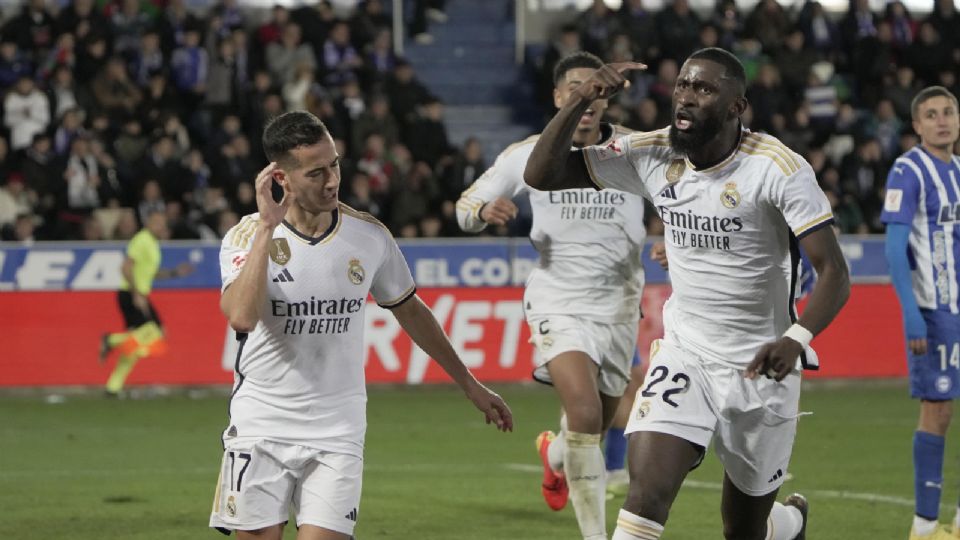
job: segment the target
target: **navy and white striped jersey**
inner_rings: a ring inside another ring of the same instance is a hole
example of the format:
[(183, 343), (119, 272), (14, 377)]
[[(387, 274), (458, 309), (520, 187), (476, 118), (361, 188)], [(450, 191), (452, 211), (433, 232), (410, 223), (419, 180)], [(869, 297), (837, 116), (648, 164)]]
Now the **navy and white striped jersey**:
[(901, 223), (911, 226), (907, 255), (912, 273), (913, 291), (920, 308), (958, 313), (958, 262), (960, 258), (960, 174), (960, 159), (954, 155), (949, 163), (944, 162), (919, 145), (897, 158), (888, 175), (884, 208), (880, 219), (885, 223)]

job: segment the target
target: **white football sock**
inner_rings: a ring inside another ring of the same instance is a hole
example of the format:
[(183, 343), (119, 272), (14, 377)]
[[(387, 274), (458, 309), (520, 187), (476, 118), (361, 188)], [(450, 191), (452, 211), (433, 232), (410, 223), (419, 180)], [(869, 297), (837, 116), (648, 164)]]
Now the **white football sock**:
[(566, 444), (565, 438), (567, 431), (567, 423), (565, 414), (561, 417), (560, 426), (560, 431), (550, 445), (547, 452), (548, 460), (551, 468), (555, 471), (563, 471), (564, 455)]
[(768, 518), (767, 527), (767, 540), (792, 540), (799, 534), (803, 525), (803, 518), (799, 509), (793, 506), (784, 505), (778, 502), (775, 502)]
[(605, 517), (605, 463), (600, 443), (601, 435), (570, 432), (566, 432), (566, 449), (564, 453), (564, 468), (570, 495), (583, 538), (591, 540), (598, 539), (606, 540)]
[(658, 540), (665, 529), (663, 525), (621, 509), (618, 516), (617, 527), (611, 540)]

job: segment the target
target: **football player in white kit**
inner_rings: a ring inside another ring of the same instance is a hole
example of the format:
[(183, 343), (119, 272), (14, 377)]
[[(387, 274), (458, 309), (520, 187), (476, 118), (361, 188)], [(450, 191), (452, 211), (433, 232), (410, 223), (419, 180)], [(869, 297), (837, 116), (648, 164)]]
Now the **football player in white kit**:
[[(659, 539), (671, 506), (688, 471), (698, 464), (711, 441), (725, 469), (721, 507), (726, 539), (745, 540), (805, 538), (807, 501), (793, 494), (782, 504), (774, 502), (787, 471), (797, 424), (801, 366), (816, 369), (817, 360), (808, 342), (834, 319), (849, 295), (849, 275), (832, 224), (831, 208), (809, 164), (774, 138), (745, 130), (739, 120), (746, 107), (744, 66), (726, 50), (711, 48), (693, 53), (682, 66), (673, 94), (674, 120), (669, 129), (629, 135), (609, 144), (571, 152), (570, 141), (582, 114), (598, 98), (608, 97), (624, 86), (623, 71), (646, 67), (632, 62), (604, 66), (577, 90), (544, 130), (528, 161), (524, 179), (534, 188), (552, 190), (591, 186), (628, 190), (652, 200), (663, 221), (673, 292), (664, 309), (665, 337), (652, 345), (648, 375), (635, 403), (627, 430), (630, 435), (628, 457), (631, 482), (613, 540)], [(794, 305), (801, 245), (819, 278), (799, 320)]]
[[(339, 157), (326, 127), (311, 113), (293, 112), (276, 117), (263, 131), (264, 150), (271, 162), (256, 178), (258, 213), (244, 217), (224, 238), (220, 254), (223, 288), (221, 308), (241, 342), (237, 357), (234, 389), (229, 404), (230, 423), (223, 433), (224, 455), (209, 526), (246, 538), (280, 539), (291, 510), (295, 514), (299, 540), (346, 540), (352, 536), (359, 509), (365, 431), (364, 312), (369, 292), (378, 304), (390, 310), (416, 344), (436, 360), (492, 424), (505, 431), (512, 429), (512, 415), (502, 399), (478, 382), (463, 365), (433, 315), (415, 293), (415, 285), (400, 250), (388, 230), (377, 219), (338, 203)], [(277, 204), (270, 193), (273, 180), (283, 188), (284, 198)]]
[[(549, 507), (560, 511), (571, 497), (582, 536), (591, 540), (607, 538), (605, 524), (605, 463), (600, 443), (629, 381), (637, 340), (641, 295), (644, 279), (641, 255), (646, 234), (643, 221), (644, 202), (641, 196), (611, 190), (602, 192), (591, 188), (549, 192), (531, 190), (523, 181), (523, 172), (537, 135), (505, 148), (490, 169), (465, 191), (457, 203), (457, 219), (463, 231), (480, 232), (489, 223), (502, 225), (517, 214), (511, 198), (528, 191), (534, 216), (530, 240), (539, 253), (538, 264), (527, 278), (523, 306), (538, 355), (534, 379), (555, 386), (565, 412), (559, 437), (546, 430), (536, 440), (545, 472), (541, 490)], [(554, 71), (554, 104), (561, 108), (572, 92), (604, 64), (593, 54), (578, 52), (559, 60)], [(622, 127), (600, 122), (608, 103), (597, 99), (581, 116), (571, 142), (577, 147), (608, 143), (630, 133)]]

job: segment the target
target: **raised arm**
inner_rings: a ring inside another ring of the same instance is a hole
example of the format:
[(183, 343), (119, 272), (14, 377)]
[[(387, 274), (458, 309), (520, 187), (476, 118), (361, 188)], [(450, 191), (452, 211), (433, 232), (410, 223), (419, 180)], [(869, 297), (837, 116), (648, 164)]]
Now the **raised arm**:
[(512, 431), (513, 423), (511, 411), (504, 401), (496, 394), (477, 381), (460, 359), (430, 309), (414, 294), (411, 298), (397, 306), (389, 309), (414, 342), (439, 364), (464, 392), (477, 408), (484, 413), (488, 424), (493, 423), (502, 431)]
[(253, 331), (261, 317), (261, 310), (265, 302), (267, 285), (267, 273), (269, 249), (275, 228), (281, 223), (292, 201), (292, 195), (287, 191), (283, 199), (279, 204), (272, 199), (271, 188), (272, 174), (276, 167), (276, 163), (270, 163), (257, 177), (255, 187), (260, 215), (252, 242), (244, 264), (238, 276), (227, 287), (222, 294), (220, 306), (230, 325), (235, 331), (244, 333)]
[(582, 116), (595, 100), (610, 98), (628, 83), (622, 73), (635, 69), (645, 69), (645, 65), (632, 62), (606, 64), (598, 70), (572, 93), (570, 98), (551, 120), (538, 140), (529, 158), (524, 173), (524, 180), (532, 188), (543, 191), (593, 187), (582, 151), (571, 151), (573, 135)]

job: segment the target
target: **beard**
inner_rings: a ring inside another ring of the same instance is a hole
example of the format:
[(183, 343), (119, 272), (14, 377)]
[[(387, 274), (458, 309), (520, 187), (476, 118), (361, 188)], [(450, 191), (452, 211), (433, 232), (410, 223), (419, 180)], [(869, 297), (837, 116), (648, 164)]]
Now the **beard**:
[(691, 129), (684, 131), (677, 129), (675, 123), (671, 123), (669, 130), (669, 141), (672, 148), (679, 153), (687, 155), (701, 148), (715, 138), (721, 131), (723, 126), (723, 122), (719, 116), (709, 115), (699, 125), (694, 124)]

